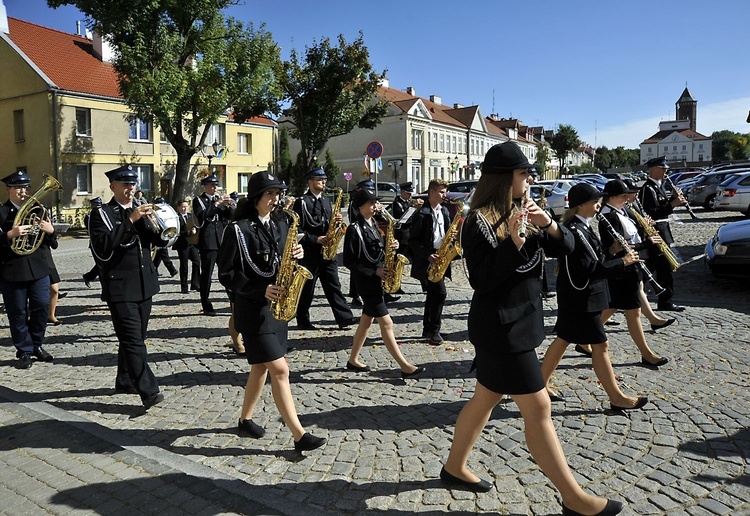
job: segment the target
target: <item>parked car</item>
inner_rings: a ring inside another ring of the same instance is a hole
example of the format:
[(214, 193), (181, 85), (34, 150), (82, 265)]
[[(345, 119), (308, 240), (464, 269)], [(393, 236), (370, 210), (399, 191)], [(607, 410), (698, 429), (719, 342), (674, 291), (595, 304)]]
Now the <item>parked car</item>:
[(580, 180), (585, 181), (595, 186), (599, 191), (603, 191), (604, 186), (609, 180), (609, 179), (599, 174), (579, 174), (575, 176), (575, 180)]
[(716, 192), (721, 182), (733, 175), (741, 172), (750, 171), (750, 169), (743, 170), (739, 169), (732, 169), (727, 171), (711, 172), (703, 174), (692, 186), (689, 191), (688, 200), (691, 205), (701, 205), (708, 210), (713, 210), (716, 197)]
[(397, 184), (384, 182), (380, 182), (376, 184), (377, 188), (377, 194), (381, 199), (380, 203), (387, 206), (392, 203), (396, 196), (400, 195), (400, 190)]
[(450, 200), (460, 200), (465, 202), (469, 197), (476, 187), (478, 180), (465, 180), (452, 183), (450, 183), (447, 188), (448, 197)]
[(573, 179), (552, 179), (550, 180), (545, 180), (537, 181), (535, 184), (543, 185), (548, 188), (559, 189), (568, 192), (572, 186), (581, 181)]
[(532, 198), (538, 205), (543, 197), (547, 202), (547, 208), (551, 217), (556, 220), (561, 219), (564, 213), (569, 207), (568, 196), (568, 192), (558, 188), (549, 187), (538, 183), (530, 186), (530, 190)]
[(737, 174), (729, 177), (719, 185), (716, 196), (715, 207), (718, 210), (733, 211), (738, 211), (750, 217), (750, 171), (745, 173)]
[(669, 176), (673, 183), (677, 185), (681, 182), (702, 174), (706, 170), (693, 170), (682, 172), (678, 172)]
[(725, 224), (720, 227), (717, 232), (708, 242), (705, 249), (705, 263), (713, 274), (719, 276), (737, 276), (750, 277), (750, 219)]

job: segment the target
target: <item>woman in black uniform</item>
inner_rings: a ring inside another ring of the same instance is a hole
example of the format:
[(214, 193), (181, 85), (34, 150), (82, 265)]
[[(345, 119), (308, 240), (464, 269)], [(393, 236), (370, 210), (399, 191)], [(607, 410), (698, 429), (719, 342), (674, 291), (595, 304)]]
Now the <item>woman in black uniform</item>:
[[(575, 237), (575, 251), (561, 259), (557, 281), (558, 302), (557, 337), (549, 347), (542, 364), (542, 373), (548, 389), (551, 376), (559, 363), (568, 345), (572, 342), (583, 344), (592, 344), (592, 357), (593, 369), (610, 399), (611, 408), (615, 410), (640, 409), (648, 402), (648, 398), (627, 396), (622, 392), (617, 384), (608, 353), (608, 343), (601, 316), (603, 310), (608, 308), (610, 299), (606, 279), (621, 275), (626, 267), (639, 261), (638, 254), (634, 251), (619, 258), (606, 260), (601, 242), (588, 224), (599, 210), (601, 194), (592, 184), (578, 183), (571, 188), (568, 195), (570, 208), (563, 217), (563, 225), (569, 228)], [(619, 252), (621, 248), (617, 245), (609, 251)], [(563, 401), (558, 395), (555, 401)]]
[[(236, 330), (242, 334), (247, 359), (251, 366), (238, 427), (241, 432), (260, 439), (266, 431), (251, 419), (269, 372), (274, 401), (285, 423), (293, 433), (295, 451), (313, 450), (323, 445), (327, 440), (305, 432), (298, 418), (289, 382), (289, 369), (285, 356), (287, 349), (287, 323), (273, 318), (270, 312), (270, 301), (278, 299), (284, 294), (275, 282), (286, 241), (289, 226), (285, 216), (273, 216), (284, 183), (268, 172), (259, 172), (252, 175), (248, 184), (248, 199), (235, 214), (235, 220), (225, 230), (218, 256), (220, 282), (233, 293)], [(301, 246), (295, 245), (294, 258), (301, 258), (303, 254)]]
[[(359, 361), (359, 355), (366, 339), (373, 320), (377, 319), (380, 329), (382, 339), (387, 349), (399, 366), (404, 379), (416, 377), (425, 371), (425, 367), (412, 365), (404, 358), (395, 339), (393, 322), (385, 305), (382, 279), (390, 272), (382, 267), (385, 254), (383, 238), (379, 231), (374, 219), (378, 206), (377, 198), (372, 190), (362, 189), (354, 192), (352, 202), (355, 217), (347, 228), (344, 241), (343, 263), (351, 272), (351, 281), (363, 301), (363, 312), (353, 340), (352, 348), (346, 369), (359, 372), (367, 371), (371, 369)], [(394, 249), (398, 249), (398, 241), (394, 239)]]
[[(461, 229), (461, 243), (474, 293), (468, 319), (469, 337), (476, 350), (475, 366), (477, 377), (475, 393), (459, 414), (450, 453), (440, 476), (444, 482), (478, 492), (490, 491), (492, 484), (475, 476), (467, 467), (469, 453), (486, 424), (494, 407), (508, 393), (516, 403), (524, 420), (527, 445), (537, 464), (559, 490), (563, 501), (563, 514), (618, 514), (622, 508), (622, 503), (592, 496), (583, 491), (571, 473), (551, 419), (551, 410), (535, 349), (544, 338), (541, 277), (545, 250), (560, 258), (573, 250), (573, 239), (569, 231), (556, 223), (531, 200), (526, 197), (529, 162), (516, 144), (508, 142), (492, 147), (485, 157), (480, 178), (472, 199), (471, 209)], [(525, 237), (518, 234), (524, 216), (530, 224)]]

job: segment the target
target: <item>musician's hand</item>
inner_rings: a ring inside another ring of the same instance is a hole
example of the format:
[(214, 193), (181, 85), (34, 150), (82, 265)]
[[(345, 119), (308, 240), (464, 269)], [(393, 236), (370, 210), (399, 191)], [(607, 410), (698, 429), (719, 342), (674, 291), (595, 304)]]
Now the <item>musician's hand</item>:
[(516, 247), (519, 251), (526, 241), (526, 237), (521, 237), (519, 234), (520, 222), (524, 214), (523, 210), (518, 210), (509, 217), (510, 236)]
[(397, 249), (401, 246), (400, 245), (399, 241), (394, 238), (393, 242), (391, 244), (391, 249)]
[(681, 195), (676, 196), (671, 202), (671, 206), (675, 207), (687, 204), (687, 200)]
[(540, 206), (535, 203), (532, 199), (528, 198), (525, 203), (524, 206), (528, 213), (528, 221), (533, 224), (539, 227), (547, 225), (551, 220), (547, 212), (543, 210)]
[(328, 243), (328, 238), (326, 235), (322, 235), (317, 238), (316, 243), (320, 245), (327, 245)]
[(54, 227), (51, 223), (51, 222), (45, 219), (40, 221), (39, 224), (40, 229), (44, 232), (50, 235), (54, 233)]
[(617, 241), (614, 241), (608, 252), (609, 252), (610, 256), (614, 256), (624, 249), (622, 247)]
[(430, 255), (429, 254), (428, 259), (429, 263), (435, 263), (438, 261), (439, 257), (436, 253), (434, 253)]
[(647, 239), (652, 243), (658, 245), (662, 243), (663, 242), (660, 236), (661, 235), (655, 234), (651, 236)]
[(631, 251), (630, 253), (626, 254), (623, 258), (624, 265), (627, 266), (631, 265), (635, 263), (640, 262), (640, 258), (637, 252), (635, 251)]
[(22, 225), (14, 227), (6, 233), (8, 239), (11, 239), (28, 234), (29, 230), (32, 226), (30, 225)]
[(378, 277), (382, 278), (386, 278), (388, 274), (388, 273), (387, 269), (380, 267), (379, 269), (378, 267), (375, 273)]
[(275, 301), (279, 300), (285, 289), (276, 285), (272, 284), (267, 286), (265, 294), (265, 298), (271, 301)]
[(296, 244), (292, 249), (292, 257), (298, 260), (304, 258), (304, 252), (303, 248), (300, 244)]
[(140, 219), (144, 216), (148, 216), (153, 214), (154, 212), (152, 205), (148, 204), (144, 204), (134, 208), (132, 212), (129, 217), (129, 220), (134, 224)]
[(416, 199), (415, 198), (412, 202), (415, 207), (419, 208), (424, 205), (424, 200), (420, 198)]
[(647, 221), (650, 226), (655, 226), (656, 224), (655, 220), (649, 216), (647, 216)]
[(339, 213), (335, 215), (333, 219), (333, 223), (338, 224), (342, 223), (343, 221), (343, 216), (340, 214), (342, 213)]
[(189, 234), (191, 235), (196, 234), (198, 231), (197, 227), (194, 226), (190, 228)]

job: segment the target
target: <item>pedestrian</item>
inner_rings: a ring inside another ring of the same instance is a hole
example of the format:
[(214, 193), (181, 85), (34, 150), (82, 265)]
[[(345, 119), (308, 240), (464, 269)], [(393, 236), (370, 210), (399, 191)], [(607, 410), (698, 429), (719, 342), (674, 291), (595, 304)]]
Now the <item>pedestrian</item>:
[[(198, 230), (193, 215), (188, 212), (189, 204), (189, 200), (182, 200), (177, 204), (178, 212), (179, 230), (177, 239), (173, 245), (173, 249), (177, 252), (179, 260), (179, 271), (180, 277), (181, 293), (186, 294), (191, 290), (200, 291), (200, 256), (196, 245), (198, 241)], [(188, 283), (189, 264), (192, 264), (192, 269), (190, 277), (190, 282)]]
[[(392, 272), (383, 268), (386, 250), (383, 239), (374, 220), (377, 205), (377, 197), (373, 191), (362, 189), (354, 193), (352, 202), (358, 214), (348, 227), (345, 236), (343, 256), (344, 264), (350, 271), (353, 283), (361, 294), (363, 303), (363, 312), (353, 339), (352, 349), (345, 369), (360, 372), (369, 372), (370, 368), (359, 361), (359, 356), (373, 321), (377, 319), (383, 342), (391, 355), (400, 367), (402, 378), (414, 378), (425, 371), (425, 367), (412, 365), (403, 356), (394, 335), (394, 326), (385, 303), (382, 280)], [(394, 239), (394, 251), (399, 248), (398, 241)]]
[[(234, 294), (235, 312), (243, 316), (235, 318), (235, 328), (242, 334), (247, 359), (251, 366), (237, 429), (243, 434), (256, 438), (264, 437), (265, 429), (251, 419), (269, 373), (274, 401), (284, 422), (292, 433), (295, 450), (299, 452), (316, 449), (324, 445), (326, 440), (305, 431), (298, 418), (289, 380), (289, 366), (285, 358), (287, 347), (288, 323), (273, 318), (269, 305), (286, 294), (275, 282), (281, 263), (289, 230), (286, 217), (275, 212), (283, 184), (277, 177), (267, 172), (258, 172), (249, 177), (247, 198), (235, 215), (235, 219), (227, 228), (218, 256), (219, 281)], [(300, 260), (304, 253), (301, 245), (295, 244), (292, 250), (293, 257)]]
[[(53, 362), (53, 356), (42, 347), (45, 335), (50, 303), (50, 268), (43, 247), (53, 245), (57, 242), (55, 228), (47, 218), (39, 220), (37, 230), (43, 235), (39, 245), (34, 248), (33, 242), (38, 241), (31, 224), (15, 225), (15, 218), (29, 196), (28, 191), (31, 185), (31, 179), (24, 171), (18, 171), (2, 179), (9, 199), (0, 207), (0, 290), (2, 294), (10, 328), (11, 338), (16, 349), (17, 369), (29, 369), (32, 365), (32, 357), (43, 362)], [(28, 243), (19, 249), (14, 249), (13, 243), (26, 238)], [(18, 254), (17, 251), (32, 251), (27, 254)]]
[(162, 246), (166, 244), (159, 235), (147, 226), (142, 217), (153, 216), (153, 207), (148, 204), (134, 206), (133, 200), (138, 176), (130, 164), (106, 172), (113, 196), (110, 202), (91, 211), (89, 222), (91, 248), (100, 267), (102, 290), (101, 299), (108, 304), (118, 342), (118, 356), (115, 393), (139, 394), (144, 407), (148, 409), (164, 400), (157, 381), (147, 362), (146, 334), (152, 306), (152, 297), (159, 292), (157, 273), (151, 258), (151, 245)]
[[(544, 338), (543, 309), (541, 299), (541, 271), (543, 250), (561, 257), (573, 250), (573, 241), (569, 231), (555, 222), (531, 200), (525, 197), (529, 163), (517, 144), (507, 142), (490, 148), (485, 158), (469, 212), (461, 229), (461, 240), (471, 285), (474, 290), (468, 320), (469, 337), (475, 348), (476, 387), (474, 394), (459, 413), (449, 455), (440, 474), (442, 482), (476, 492), (487, 492), (493, 488), (490, 482), (480, 479), (468, 469), (467, 462), (470, 452), (496, 406), (508, 393), (519, 408), (524, 421), (526, 442), (533, 458), (562, 495), (563, 514), (618, 514), (622, 508), (622, 503), (592, 496), (583, 491), (570, 470), (551, 418), (551, 409), (535, 350)], [(525, 218), (529, 225), (523, 237), (519, 229)]]

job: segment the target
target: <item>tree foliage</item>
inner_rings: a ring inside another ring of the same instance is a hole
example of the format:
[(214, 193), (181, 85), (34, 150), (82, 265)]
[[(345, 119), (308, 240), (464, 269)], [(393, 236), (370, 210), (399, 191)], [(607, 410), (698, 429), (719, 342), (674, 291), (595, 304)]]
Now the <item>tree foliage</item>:
[(325, 161), (323, 167), (324, 170), (328, 179), (327, 182), (331, 185), (335, 184), (337, 178), (341, 171), (339, 166), (336, 163), (333, 155), (329, 148), (327, 149), (325, 155)]
[(291, 178), (292, 163), (289, 142), (288, 132), (286, 128), (281, 128), (279, 135), (279, 149), (277, 158), (276, 171), (279, 176), (288, 184), (290, 184)]
[[(293, 49), (289, 61), (284, 63), (284, 73), (281, 80), (285, 98), (291, 105), (283, 111), (291, 125), (290, 136), (300, 141), (301, 149), (298, 161), (295, 166), (297, 176), (314, 167), (319, 154), (331, 137), (348, 133), (356, 127), (371, 129), (377, 126), (386, 112), (387, 104), (374, 98), (379, 84), (385, 75), (385, 71), (381, 74), (375, 73), (369, 60), (369, 52), (365, 45), (361, 31), (359, 37), (349, 45), (342, 35), (338, 35), (338, 45), (334, 47), (328, 37), (306, 48), (301, 56)], [(301, 179), (292, 177), (293, 184)]]
[(549, 152), (549, 146), (541, 142), (536, 142), (536, 160), (535, 164), (541, 177), (545, 177), (546, 168), (548, 163), (550, 159)]
[(750, 140), (750, 133), (746, 134), (739, 133), (727, 130), (717, 131), (711, 134), (712, 141), (712, 156), (714, 163), (725, 162), (735, 160), (746, 160), (750, 155), (750, 147), (747, 145)]
[(571, 125), (565, 124), (561, 124), (555, 133), (550, 144), (551, 148), (555, 151), (555, 154), (560, 163), (560, 174), (562, 174), (565, 166), (565, 159), (570, 152), (579, 148), (581, 144), (581, 142), (576, 130)]
[(159, 127), (176, 152), (177, 160), (172, 200), (184, 197), (187, 187), (191, 159), (205, 144), (206, 130), (222, 116), (231, 112), (235, 121), (241, 122), (259, 114), (279, 112), (281, 91), (276, 77), (281, 73), (280, 50), (263, 26), (256, 30), (222, 14), (224, 8), (236, 4), (235, 0), (133, 0), (126, 2), (115, 0), (48, 0), (49, 6), (74, 5), (87, 16), (87, 26), (103, 35), (114, 49), (113, 66), (119, 77), (120, 90), (133, 117), (152, 122)]
[(637, 167), (640, 163), (640, 151), (637, 149), (626, 149), (622, 146), (619, 146), (614, 149), (608, 149), (605, 145), (596, 149), (594, 164), (599, 171), (604, 172), (613, 168), (630, 168)]

